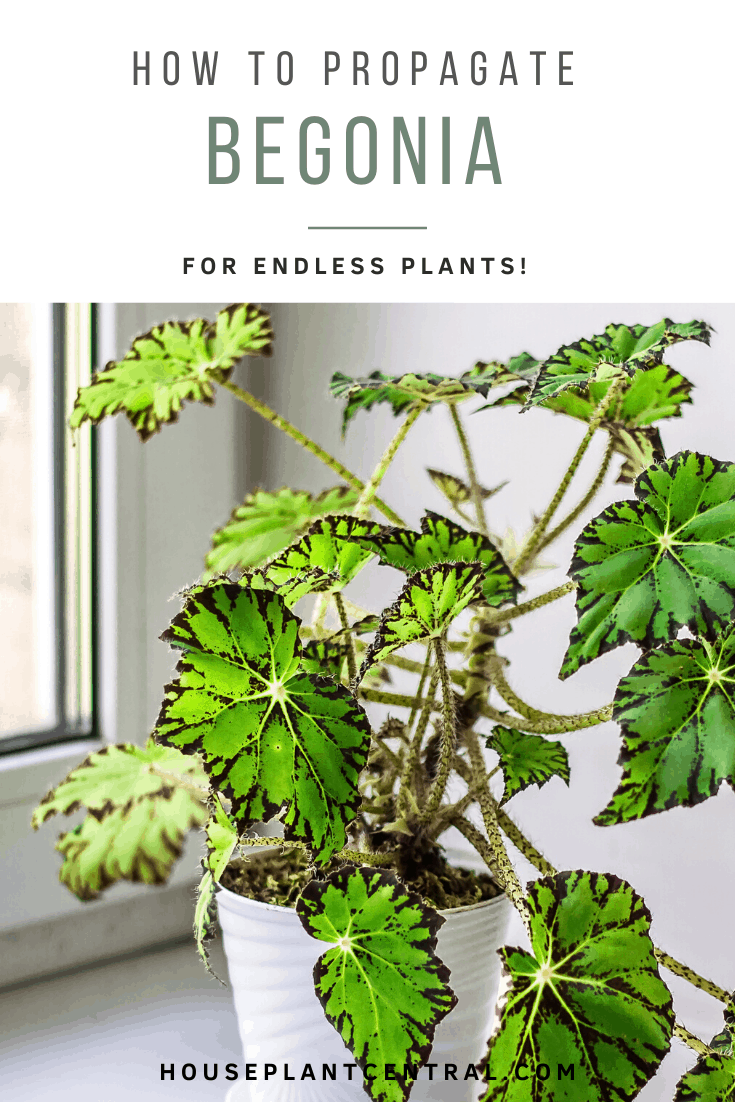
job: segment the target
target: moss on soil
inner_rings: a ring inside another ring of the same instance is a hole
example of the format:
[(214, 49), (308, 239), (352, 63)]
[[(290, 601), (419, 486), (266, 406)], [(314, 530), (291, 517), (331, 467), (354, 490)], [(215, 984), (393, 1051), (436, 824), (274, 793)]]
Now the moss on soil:
[[(259, 901), (293, 908), (302, 889), (312, 878), (315, 872), (309, 866), (305, 852), (297, 849), (285, 849), (233, 860), (227, 867), (221, 878), (222, 885), (237, 894)], [(404, 867), (395, 870), (411, 892), (417, 892), (428, 903), (438, 909), (448, 909), (470, 905), (500, 895), (500, 889), (489, 873), (476, 873), (467, 869), (450, 867), (437, 847), (428, 862), (401, 861)]]

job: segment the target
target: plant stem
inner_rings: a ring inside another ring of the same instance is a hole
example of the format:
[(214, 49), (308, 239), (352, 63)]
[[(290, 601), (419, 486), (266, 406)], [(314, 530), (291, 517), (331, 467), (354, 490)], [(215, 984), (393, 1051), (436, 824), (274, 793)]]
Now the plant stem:
[(440, 758), (438, 770), (426, 804), (420, 815), (420, 821), (425, 824), (438, 809), (445, 791), (450, 772), (456, 744), (456, 722), (453, 690), (447, 669), (444, 639), (434, 639), (434, 646), (436, 665), (442, 685), (443, 717)]
[(695, 1035), (678, 1022), (676, 1022), (674, 1028), (674, 1034), (688, 1046), (701, 1056), (709, 1055), (713, 1051)]
[(367, 516), (375, 498), (376, 491), (392, 462), (400, 446), (414, 423), (426, 407), (423, 403), (419, 403), (408, 414), (383, 454), (376, 468), (365, 486), (353, 512), (354, 517), (363, 518)]
[(395, 852), (377, 853), (361, 850), (354, 850), (346, 847), (334, 855), (339, 859), (361, 862), (365, 864), (381, 866), (382, 865), (391, 865), (395, 859)]
[(406, 756), (402, 773), (397, 801), (397, 808), (399, 815), (407, 813), (409, 802), (408, 796), (411, 791), (412, 784), (420, 757), (420, 753), (424, 736), (434, 704), (436, 690), (440, 674), (439, 670), (436, 665), (432, 671), (427, 696), (423, 702), (416, 727)]
[(341, 592), (335, 591), (333, 596), (342, 629), (346, 632), (348, 644), (347, 662), (348, 668), (349, 683), (352, 684), (357, 674), (357, 669), (356, 656), (353, 636), (349, 629), (349, 623)]
[(491, 611), (488, 617), (493, 626), (497, 624), (503, 623), (527, 614), (543, 606), (559, 599), (576, 590), (576, 582), (569, 581), (537, 597), (502, 611), (495, 613)]
[[(483, 786), (478, 793), (478, 801), (498, 872), (502, 877), (506, 893), (520, 915), (528, 932), (530, 933), (530, 920), (528, 906), (519, 880), (505, 848), (498, 824), (497, 807), (488, 788)], [(486, 771), (484, 759), (477, 734), (472, 730), (467, 730), (465, 734), (474, 779), (479, 779)]]
[(503, 660), (496, 654), (489, 668), (489, 675), (492, 683), (505, 703), (511, 706), (522, 716), (533, 722), (542, 734), (547, 726), (553, 729), (553, 733), (562, 733), (559, 729), (561, 725), (566, 730), (579, 730), (606, 722), (612, 718), (613, 703), (611, 703), (591, 712), (577, 715), (558, 715), (544, 712), (529, 705), (519, 698), (507, 681), (503, 671)]
[[(339, 461), (314, 441), (309, 438), (292, 424), (246, 390), (229, 381), (225, 381), (221, 385), (270, 423), (288, 435), (345, 480), (356, 492), (363, 493), (366, 485)], [(372, 497), (373, 504), (395, 525), (405, 528), (405, 523), (387, 504), (377, 497)]]
[(562, 734), (584, 729), (609, 721), (612, 716), (612, 705), (607, 705), (591, 712), (574, 715), (560, 715), (549, 713), (541, 713), (546, 717), (539, 721), (522, 718), (500, 711), (489, 704), (476, 703), (478, 713), (510, 729), (543, 735)]
[(238, 844), (249, 847), (269, 846), (272, 847), (297, 848), (306, 851), (306, 844), (297, 840), (286, 840), (282, 837), (274, 836), (272, 837), (240, 838)]
[(654, 952), (657, 960), (661, 965), (674, 974), (686, 980), (691, 984), (705, 992), (726, 1005), (730, 1005), (733, 1001), (731, 995), (713, 982), (701, 976), (686, 965), (680, 962), (662, 950), (655, 948)]
[[(422, 667), (420, 667), (420, 677), (419, 684), (416, 691), (416, 698), (420, 699), (424, 691), (427, 675), (428, 677), (431, 664), (431, 648), (427, 646), (426, 657)], [(418, 711), (418, 706), (414, 705), (409, 716), (407, 723), (408, 730), (412, 727)], [(415, 665), (419, 668), (419, 662)]]
[(534, 527), (528, 539), (512, 566), (515, 574), (519, 577), (525, 566), (531, 562), (551, 520), (559, 505), (596, 431), (612, 403), (616, 400), (625, 380), (622, 375), (613, 381), (608, 390), (592, 414), (587, 430), (549, 505)]
[(531, 864), (544, 876), (551, 876), (555, 874), (556, 870), (532, 844), (525, 836), (502, 808), (498, 807), (497, 814), (499, 825), (508, 838)]
[(483, 536), (489, 537), (489, 532), (487, 524), (481, 490), (477, 478), (473, 459), (467, 436), (455, 403), (449, 403), (449, 409), (459, 441), (465, 464), (478, 527)]
[(552, 543), (571, 525), (590, 503), (594, 499), (604, 480), (615, 450), (613, 437), (610, 437), (598, 472), (588, 491), (580, 501), (554, 529), (543, 538), (538, 547), (539, 552)]
[(496, 766), (484, 775), (478, 783), (472, 783), (471, 778), (467, 779), (470, 786), (467, 793), (455, 803), (444, 806), (431, 830), (431, 837), (435, 838), (447, 828), (457, 816), (462, 816), (469, 807), (477, 801), (477, 794), (481, 787), (485, 786), (500, 771), (500, 766)]
[(361, 688), (358, 694), (364, 699), (373, 702), (411, 709), (417, 703), (419, 707), (423, 707), (428, 704), (431, 710), (440, 710), (440, 706), (435, 704), (430, 699), (418, 700), (413, 696), (384, 691)]

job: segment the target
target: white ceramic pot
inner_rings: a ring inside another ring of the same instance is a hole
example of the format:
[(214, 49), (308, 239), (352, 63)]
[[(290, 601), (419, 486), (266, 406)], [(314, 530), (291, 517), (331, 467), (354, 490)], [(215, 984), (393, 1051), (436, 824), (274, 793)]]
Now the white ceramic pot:
[[(294, 909), (252, 901), (220, 887), (217, 896), (221, 929), (244, 1051), (244, 1063), (238, 1065), (239, 1078), (227, 1094), (225, 1102), (366, 1102), (361, 1073), (356, 1067), (350, 1074), (344, 1066), (355, 1061), (324, 1014), (313, 987), (313, 965), (328, 946), (306, 934)], [(438, 954), (451, 970), (450, 983), (458, 998), (458, 1005), (437, 1027), (430, 1062), (437, 1064), (430, 1082), (428, 1067), (421, 1070), (411, 1094), (411, 1102), (470, 1102), (478, 1096), (480, 1083), (464, 1078), (468, 1065), (476, 1063), (484, 1054), (499, 984), (500, 962), (496, 951), (504, 942), (511, 908), (504, 895), (469, 907), (439, 912), (447, 919), (438, 934)], [(324, 1065), (336, 1065), (336, 1080), (322, 1079)], [(457, 1082), (445, 1077), (445, 1065), (456, 1065)], [(276, 1071), (265, 1081), (265, 1064), (275, 1065)], [(309, 1064), (316, 1079), (300, 1078)], [(256, 1078), (245, 1080), (247, 1064)]]

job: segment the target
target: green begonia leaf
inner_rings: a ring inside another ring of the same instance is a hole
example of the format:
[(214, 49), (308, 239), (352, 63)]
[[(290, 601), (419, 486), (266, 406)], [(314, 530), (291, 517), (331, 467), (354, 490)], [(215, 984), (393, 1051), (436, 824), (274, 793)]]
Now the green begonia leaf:
[(683, 452), (644, 471), (635, 484), (636, 501), (617, 502), (606, 509), (584, 529), (576, 544), (570, 574), (577, 583), (578, 624), (573, 630), (560, 676), (566, 678), (585, 663), (630, 640), (646, 650), (674, 639), (680, 628), (687, 627), (695, 635), (712, 637), (717, 630), (727, 625), (735, 613), (735, 466), (693, 452)]
[[(427, 467), (427, 472), (434, 484), (445, 497), (453, 508), (461, 510), (461, 506), (472, 503), (472, 492), (470, 486), (456, 476)], [(480, 488), (481, 499), (486, 500), (495, 495), (508, 484), (507, 480), (490, 489)]]
[(664, 459), (665, 454), (659, 431), (654, 425), (637, 428), (629, 428), (623, 425), (610, 424), (608, 431), (614, 443), (614, 451), (624, 459), (616, 482), (623, 484), (633, 484), (636, 480), (649, 466)]
[(619, 761), (623, 768), (623, 778), (609, 804), (595, 820), (601, 826), (640, 818), (677, 806), (693, 806), (716, 794), (723, 780), (735, 789), (735, 628), (731, 628), (713, 643), (702, 640), (680, 640), (642, 656), (618, 685), (615, 697), (613, 718), (620, 723), (624, 742)]
[(585, 388), (596, 379), (608, 379), (621, 372), (632, 376), (638, 371), (652, 368), (661, 363), (668, 348), (682, 341), (693, 340), (709, 344), (712, 329), (704, 322), (677, 323), (665, 318), (654, 326), (614, 324), (608, 325), (603, 333), (563, 346), (552, 356), (541, 363), (528, 402), (534, 405), (554, 397), (569, 387)]
[[(314, 969), (315, 990), (326, 1014), (366, 1075), (365, 1088), (374, 1102), (402, 1102), (408, 1097), (414, 1076), (430, 1055), (436, 1025), (457, 1003), (448, 983), (449, 971), (436, 956), (436, 934), (444, 920), (415, 894), (408, 893), (392, 873), (371, 868), (347, 866), (330, 875), (326, 881), (312, 880), (302, 892), (296, 909), (307, 933), (333, 946), (319, 958)], [(385, 1079), (386, 1065), (393, 1065), (395, 1079)]]
[(55, 848), (65, 857), (58, 877), (79, 899), (88, 900), (96, 898), (104, 889), (121, 880), (160, 885), (166, 881), (175, 862), (181, 855), (185, 835), (191, 829), (202, 825), (209, 815), (206, 803), (192, 791), (183, 787), (173, 787), (132, 803), (126, 808), (116, 808), (99, 818), (92, 811), (79, 826), (59, 838)]
[(390, 653), (410, 643), (429, 638), (442, 638), (453, 620), (471, 603), (481, 600), (484, 580), (484, 569), (478, 564), (443, 563), (412, 574), (396, 600), (383, 614), (376, 636), (367, 651), (357, 678), (358, 684), (370, 666), (385, 659)]
[(497, 725), (486, 741), (486, 746), (498, 753), (505, 784), (502, 803), (506, 802), (519, 792), (534, 784), (541, 787), (554, 776), (560, 776), (568, 786), (570, 772), (567, 752), (560, 742)]
[(218, 979), (210, 964), (208, 949), (208, 943), (211, 939), (216, 921), (215, 888), (215, 880), (210, 869), (205, 865), (202, 877), (197, 889), (193, 928), (198, 955), (209, 972)]
[(188, 400), (212, 404), (214, 397), (214, 384), (226, 381), (236, 363), (246, 355), (270, 355), (272, 335), (269, 316), (258, 307), (248, 304), (235, 304), (220, 312), (213, 324), (199, 318), (189, 322), (170, 321), (135, 339), (125, 357), (119, 362), (110, 361), (103, 371), (94, 372), (92, 384), (79, 390), (70, 419), (70, 426), (75, 429), (87, 421), (97, 424), (108, 416), (123, 410), (143, 441), (160, 430), (161, 424), (176, 421), (184, 402)]
[(233, 816), (240, 830), (283, 811), (284, 838), (305, 841), (320, 864), (345, 845), (347, 827), (359, 807), (358, 777), (369, 751), (370, 728), (365, 714), (345, 687), (302, 671), (299, 621), (277, 594), (219, 582), (193, 592), (161, 638), (185, 652), (177, 667), (178, 679), (168, 686), (156, 729), (157, 739), (191, 753), (200, 752), (214, 786), (231, 799)]
[(338, 372), (332, 376), (330, 389), (333, 396), (346, 402), (343, 414), (342, 430), (343, 435), (349, 423), (359, 410), (369, 410), (377, 404), (388, 404), (396, 416), (408, 410), (420, 402), (428, 405), (444, 401), (456, 402), (476, 394), (486, 397), (490, 386), (494, 384), (494, 377), (502, 365), (479, 363), (458, 378), (429, 373), (425, 374), (408, 373), (404, 375), (392, 377), (377, 371), (366, 377), (354, 379)]
[[(653, 426), (656, 421), (681, 415), (681, 405), (691, 401), (690, 392), (693, 386), (686, 378), (661, 362), (650, 369), (636, 372), (625, 384), (619, 400), (609, 408), (601, 425), (613, 438), (615, 450), (624, 460), (618, 481), (622, 483), (631, 483), (653, 462), (664, 458), (664, 451), (658, 430)], [(567, 389), (543, 402), (542, 407), (588, 423), (611, 385), (611, 381), (598, 379), (591, 382), (586, 390)], [(527, 404), (531, 389), (529, 385), (521, 385), (504, 397), (484, 407)]]
[[(643, 427), (664, 419), (681, 415), (681, 405), (692, 401), (690, 394), (693, 384), (678, 372), (662, 362), (653, 367), (637, 371), (625, 384), (619, 398), (607, 412), (601, 426), (606, 427), (609, 421), (632, 427)], [(611, 386), (612, 380), (593, 379), (584, 390), (570, 389), (544, 400), (542, 408), (570, 416), (587, 423)], [(482, 409), (512, 405), (527, 405), (531, 389), (529, 385), (522, 385)]]
[(211, 872), (215, 882), (219, 881), (238, 843), (239, 836), (237, 825), (233, 817), (223, 809), (219, 799), (215, 796), (212, 801), (213, 812), (205, 828), (207, 851), (205, 865)]
[(349, 642), (344, 639), (317, 640), (313, 639), (306, 643), (302, 652), (302, 667), (308, 673), (331, 678), (337, 682), (340, 681), (345, 660), (350, 648)]
[(701, 1057), (693, 1069), (686, 1073), (678, 1083), (674, 1102), (735, 1102), (735, 1056), (718, 1053), (713, 1053)]
[(242, 576), (238, 582), (242, 587), (277, 593), (291, 609), (299, 600), (310, 594), (329, 591), (341, 580), (338, 571), (327, 572), (318, 567), (314, 567), (301, 574), (294, 575), (278, 585), (271, 581), (263, 569), (257, 569)]
[(383, 527), (373, 537), (360, 537), (360, 543), (375, 552), (383, 563), (409, 573), (443, 562), (480, 562), (483, 567), (483, 599), (493, 607), (511, 601), (515, 601), (522, 586), (491, 541), (480, 533), (467, 531), (452, 521), (428, 510), (422, 519), (420, 533), (406, 529)]
[(668, 1050), (674, 1024), (672, 998), (659, 974), (649, 933), (650, 915), (644, 903), (628, 884), (612, 875), (575, 871), (544, 878), (528, 886), (532, 955), (520, 948), (501, 948), (507, 990), (499, 1005), (499, 1027), (490, 1040), (484, 1070), (489, 1082), (484, 1102), (621, 1102), (634, 1098), (656, 1070)]
[(233, 569), (247, 570), (267, 561), (303, 535), (318, 517), (349, 511), (356, 503), (359, 494), (345, 486), (338, 486), (315, 497), (305, 491), (295, 491), (285, 487), (272, 493), (259, 490), (247, 495), (243, 503), (234, 510), (228, 523), (214, 533), (212, 539), (213, 546), (206, 558), (207, 580), (217, 573), (226, 573)]
[(137, 804), (158, 798), (168, 799), (173, 789), (180, 786), (191, 789), (193, 785), (202, 789), (201, 799), (205, 801), (208, 781), (199, 761), (181, 753), (174, 748), (158, 746), (151, 738), (145, 747), (129, 744), (110, 745), (92, 753), (61, 782), (47, 794), (33, 813), (32, 825), (35, 830), (50, 817), (58, 813), (71, 814), (84, 806), (99, 819), (116, 810), (126, 813)]
[(349, 517), (334, 516), (318, 520), (303, 537), (271, 562), (264, 570), (265, 576), (277, 586), (285, 584), (294, 577), (317, 567), (327, 573), (337, 572), (338, 577), (329, 588), (330, 592), (339, 590), (349, 583), (373, 556), (373, 552), (364, 548), (357, 541), (358, 536), (367, 536), (381, 529), (379, 525)]

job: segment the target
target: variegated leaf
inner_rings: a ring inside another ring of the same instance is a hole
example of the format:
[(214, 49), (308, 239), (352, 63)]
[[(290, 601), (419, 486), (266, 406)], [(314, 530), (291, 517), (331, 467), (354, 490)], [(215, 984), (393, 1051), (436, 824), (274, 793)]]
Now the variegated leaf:
[(229, 306), (218, 314), (214, 324), (200, 318), (189, 322), (169, 321), (135, 339), (122, 361), (108, 363), (103, 371), (95, 372), (90, 386), (79, 389), (69, 424), (75, 429), (86, 421), (97, 424), (107, 416), (123, 411), (144, 441), (159, 431), (162, 424), (176, 421), (186, 400), (212, 405), (216, 384), (228, 380), (235, 364), (246, 355), (270, 355), (272, 348), (272, 332), (269, 316), (257, 306), (242, 303)]
[(305, 491), (295, 491), (285, 486), (273, 493), (259, 490), (247, 495), (243, 503), (235, 509), (226, 525), (215, 531), (212, 537), (212, 548), (206, 558), (207, 572), (203, 580), (208, 580), (218, 573), (226, 573), (236, 568), (243, 571), (266, 562), (303, 535), (319, 516), (348, 512), (355, 504), (359, 496), (349, 487), (339, 486), (315, 496)]
[(285, 551), (264, 568), (265, 577), (278, 587), (317, 567), (327, 573), (337, 572), (337, 579), (329, 588), (329, 592), (338, 591), (351, 581), (373, 556), (373, 552), (364, 548), (357, 540), (381, 530), (379, 525), (352, 517), (331, 516), (318, 520), (300, 540)]
[(360, 538), (360, 543), (377, 554), (382, 564), (392, 566), (409, 574), (441, 562), (479, 562), (483, 567), (483, 598), (491, 607), (515, 600), (522, 586), (492, 542), (480, 533), (467, 531), (452, 521), (428, 510), (422, 518), (420, 533), (406, 529), (381, 527), (375, 535)]
[(301, 666), (300, 622), (278, 595), (220, 582), (194, 590), (162, 638), (185, 652), (177, 667), (178, 679), (168, 686), (156, 728), (157, 739), (188, 753), (200, 752), (214, 786), (232, 800), (232, 814), (241, 831), (255, 822), (272, 818), (283, 810), (284, 838), (301, 840), (309, 846), (317, 862), (324, 863), (346, 843), (346, 828), (359, 808), (358, 776), (366, 760), (370, 741), (370, 728), (365, 714), (345, 687), (304, 672)]
[(648, 650), (674, 639), (681, 628), (686, 627), (694, 634), (711, 638), (729, 623), (735, 613), (735, 466), (693, 452), (682, 452), (665, 462), (651, 466), (635, 483), (636, 500), (619, 502), (608, 507), (584, 529), (576, 544), (570, 574), (577, 583), (578, 624), (571, 633), (569, 646), (560, 675), (563, 679), (603, 653), (631, 641)]
[(706, 322), (675, 323), (671, 319), (665, 318), (654, 326), (615, 324), (608, 325), (603, 333), (563, 346), (552, 356), (541, 363), (528, 401), (531, 406), (546, 401), (570, 387), (583, 389), (596, 379), (608, 380), (621, 372), (631, 376), (640, 370), (646, 370), (661, 364), (668, 348), (680, 342), (691, 340), (709, 344), (712, 329)]
[(596, 824), (607, 825), (637, 819), (677, 806), (693, 806), (716, 794), (724, 780), (735, 789), (735, 628), (731, 628), (711, 643), (705, 640), (679, 640), (643, 655), (619, 684), (615, 696), (613, 718), (622, 725), (623, 748), (618, 762), (624, 767), (622, 779), (608, 806), (595, 819)]
[(499, 1006), (499, 1027), (490, 1039), (484, 1069), (488, 1084), (482, 1102), (625, 1102), (635, 1097), (656, 1070), (668, 1050), (674, 1025), (672, 998), (660, 976), (649, 932), (650, 912), (629, 884), (612, 875), (578, 871), (543, 878), (528, 886), (532, 952), (506, 946), (500, 950), (507, 990)]
[[(435, 1028), (457, 1002), (448, 984), (449, 972), (436, 955), (436, 934), (444, 920), (415, 894), (408, 893), (392, 872), (363, 867), (345, 866), (322, 881), (313, 880), (303, 889), (296, 910), (307, 933), (332, 945), (314, 965), (314, 987), (325, 1013), (365, 1074), (365, 1089), (374, 1102), (406, 1102), (413, 1083), (407, 1068), (417, 1072), (430, 1056)], [(393, 1065), (395, 1078), (386, 1078), (387, 1066)]]
[(481, 599), (484, 576), (483, 568), (478, 564), (444, 563), (413, 573), (393, 605), (383, 613), (376, 636), (367, 651), (357, 678), (358, 684), (372, 665), (383, 660), (394, 651), (410, 643), (426, 639), (439, 639), (445, 634), (452, 621), (471, 603)]

